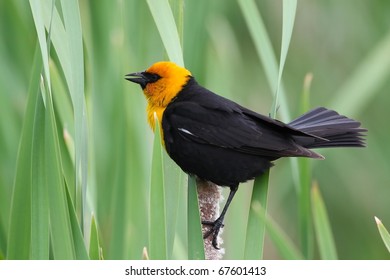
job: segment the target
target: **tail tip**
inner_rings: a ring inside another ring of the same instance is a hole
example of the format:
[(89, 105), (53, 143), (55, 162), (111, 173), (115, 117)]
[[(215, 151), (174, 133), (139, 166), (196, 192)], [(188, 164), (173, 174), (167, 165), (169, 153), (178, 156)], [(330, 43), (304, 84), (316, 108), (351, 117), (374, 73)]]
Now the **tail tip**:
[(315, 157), (313, 157), (314, 159), (323, 160), (326, 158), (322, 155), (318, 153), (315, 153)]

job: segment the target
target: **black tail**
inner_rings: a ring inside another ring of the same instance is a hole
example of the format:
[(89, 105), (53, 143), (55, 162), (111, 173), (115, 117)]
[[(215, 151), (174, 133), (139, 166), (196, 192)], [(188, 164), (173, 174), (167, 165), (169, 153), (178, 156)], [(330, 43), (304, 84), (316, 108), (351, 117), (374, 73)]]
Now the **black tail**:
[(337, 112), (321, 107), (319, 107), (308, 112), (289, 123), (289, 126), (306, 133), (315, 136), (313, 137), (308, 137), (296, 136), (296, 142), (306, 148), (342, 147), (365, 147), (364, 132), (368, 131), (360, 126), (360, 122), (354, 120), (338, 114)]

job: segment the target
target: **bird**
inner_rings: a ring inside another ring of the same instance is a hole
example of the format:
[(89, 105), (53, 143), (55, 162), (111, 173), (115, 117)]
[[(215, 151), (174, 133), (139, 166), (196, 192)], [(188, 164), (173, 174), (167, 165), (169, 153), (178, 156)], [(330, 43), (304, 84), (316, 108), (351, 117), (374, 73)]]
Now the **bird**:
[(323, 107), (318, 107), (309, 111), (288, 123), (284, 123), (276, 119), (257, 113), (215, 93), (200, 85), (190, 71), (170, 61), (161, 61), (153, 64), (146, 71), (131, 73), (124, 76), (126, 80), (140, 85), (147, 101), (147, 120), (154, 131), (156, 115), (160, 126), (162, 143), (167, 153), (183, 171), (202, 180), (209, 181), (219, 186), (230, 188), (230, 192), (222, 211), (218, 218), (214, 221), (202, 221), (203, 225), (210, 227), (203, 237), (206, 238), (212, 235), (212, 244), (215, 249), (219, 249), (217, 239), (229, 206), (241, 183), (251, 180), (261, 175), (274, 165), (275, 160), (285, 157), (304, 157), (316, 159), (325, 159), (322, 155), (312, 150), (313, 148), (344, 147), (364, 147), (367, 130), (361, 127), (361, 123)]

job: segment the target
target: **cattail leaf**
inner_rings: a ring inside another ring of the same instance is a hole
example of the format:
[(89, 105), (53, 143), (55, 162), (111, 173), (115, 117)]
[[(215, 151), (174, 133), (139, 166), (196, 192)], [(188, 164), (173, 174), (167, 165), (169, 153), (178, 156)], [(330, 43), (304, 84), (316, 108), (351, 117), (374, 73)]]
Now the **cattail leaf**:
[(198, 196), (196, 183), (194, 177), (189, 176), (188, 181), (188, 203), (187, 201), (188, 208), (187, 212), (188, 230), (188, 259), (195, 260), (204, 259), (204, 245), (203, 241), (201, 225), (199, 209)]
[(332, 232), (324, 202), (320, 193), (318, 185), (314, 182), (312, 189), (311, 195), (312, 199), (312, 207), (314, 223), (315, 231), (319, 248), (319, 252), (322, 259), (337, 259), (337, 253), (335, 244)]
[(102, 256), (100, 255), (101, 249), (100, 243), (99, 241), (98, 232), (94, 215), (92, 215), (91, 221), (89, 250), (89, 258), (94, 260), (98, 260), (102, 259)]
[(37, 99), (39, 92), (39, 84), (42, 67), (42, 63), (41, 54), (37, 45), (34, 57), (30, 86), (29, 85), (28, 96), (24, 121), (20, 140), (17, 161), (16, 170), (13, 188), (12, 201), (10, 213), (10, 223), (8, 231), (7, 259), (30, 259), (31, 232), (31, 219), (29, 218), (31, 214), (32, 184), (31, 176), (32, 172), (32, 166), (31, 139), (33, 139), (34, 118), (35, 114)]
[(32, 188), (31, 207), (31, 258), (38, 260), (45, 260), (49, 259), (49, 246), (50, 242), (49, 227), (49, 213), (48, 187), (45, 179), (47, 170), (45, 164), (45, 110), (43, 102), (42, 95), (37, 95), (34, 120), (34, 131), (32, 141), (32, 157), (31, 174), (33, 174), (31, 184)]
[(155, 123), (153, 149), (150, 194), (150, 199), (149, 206), (150, 204), (149, 237), (149, 255), (151, 259), (155, 259), (162, 260), (167, 259), (167, 242), (166, 219), (165, 191), (164, 180), (164, 171), (163, 154), (161, 142), (161, 134), (159, 121), (155, 113)]
[(376, 217), (375, 218), (375, 219), (379, 232), (384, 243), (388, 251), (390, 252), (390, 235), (388, 231), (381, 221), (381, 220)]
[[(88, 136), (86, 108), (84, 94), (84, 64), (81, 22), (78, 0), (62, 0), (61, 4), (68, 49), (66, 55), (66, 59), (70, 61), (70, 74), (71, 80), (68, 80), (68, 87), (73, 105), (75, 130), (75, 158), (76, 190), (76, 199), (75, 204), (76, 212), (79, 213), (81, 229), (84, 230), (84, 213), (87, 208), (86, 191), (87, 186), (88, 158), (88, 145), (87, 138)], [(55, 49), (58, 46), (54, 45)]]
[(267, 206), (267, 201), (269, 178), (269, 171), (268, 171), (255, 179), (253, 187), (248, 218), (244, 256), (245, 259), (262, 259), (264, 250), (265, 224), (259, 217), (258, 208), (257, 210), (256, 205), (261, 205), (264, 210)]
[(169, 5), (168, 0), (147, 0), (148, 4), (157, 28), (158, 28), (161, 38), (167, 52), (169, 59), (179, 65), (184, 66), (184, 62), (183, 58), (182, 49), (178, 32), (172, 11)]

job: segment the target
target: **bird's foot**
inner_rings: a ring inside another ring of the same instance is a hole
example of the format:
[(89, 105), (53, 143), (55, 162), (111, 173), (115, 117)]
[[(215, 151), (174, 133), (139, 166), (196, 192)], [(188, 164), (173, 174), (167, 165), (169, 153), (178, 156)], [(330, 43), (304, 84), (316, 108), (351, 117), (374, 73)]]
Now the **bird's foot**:
[(212, 235), (212, 245), (215, 249), (219, 250), (218, 244), (217, 240), (220, 229), (224, 227), (223, 221), (224, 220), (219, 218), (214, 221), (202, 221), (202, 225), (208, 226), (211, 228), (204, 234), (203, 238), (205, 239)]

